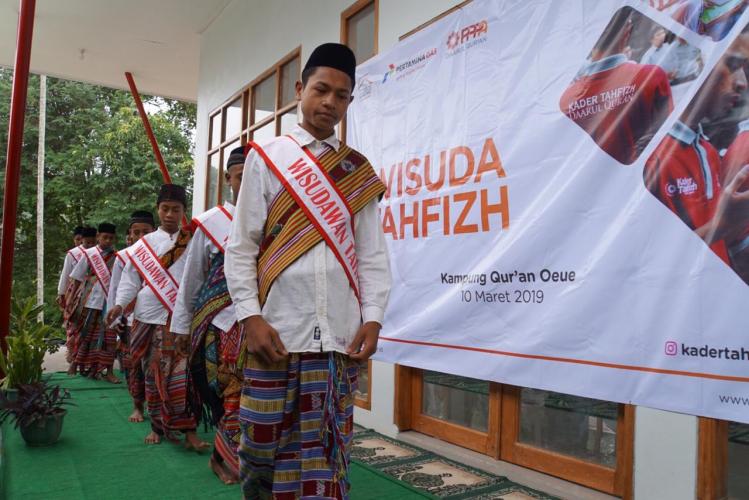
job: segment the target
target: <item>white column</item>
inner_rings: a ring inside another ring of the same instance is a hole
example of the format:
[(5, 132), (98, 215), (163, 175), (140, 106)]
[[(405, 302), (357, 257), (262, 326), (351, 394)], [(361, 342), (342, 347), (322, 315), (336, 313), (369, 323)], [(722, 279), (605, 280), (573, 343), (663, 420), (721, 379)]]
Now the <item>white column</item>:
[[(46, 75), (40, 75), (40, 96), (39, 115), (38, 138), (38, 158), (37, 181), (37, 225), (36, 229), (37, 247), (37, 303), (40, 304), (44, 302), (44, 235), (43, 231), (44, 215), (44, 194), (45, 150), (46, 110)], [(43, 321), (43, 311), (39, 313), (39, 321)]]
[(637, 407), (635, 423), (634, 478), (634, 500), (687, 500), (696, 498), (696, 480), (698, 449), (698, 417), (641, 407)]

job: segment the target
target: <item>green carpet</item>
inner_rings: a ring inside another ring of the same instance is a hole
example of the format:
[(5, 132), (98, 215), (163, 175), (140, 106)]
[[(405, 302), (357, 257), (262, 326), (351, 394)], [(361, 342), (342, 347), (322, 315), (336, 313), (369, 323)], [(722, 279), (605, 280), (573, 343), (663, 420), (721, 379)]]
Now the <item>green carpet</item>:
[[(154, 446), (145, 446), (142, 441), (149, 429), (148, 422), (137, 424), (126, 421), (131, 409), (129, 394), (123, 385), (116, 386), (79, 377), (70, 378), (63, 374), (54, 374), (53, 381), (71, 390), (75, 406), (69, 407), (60, 441), (48, 449), (26, 447), (19, 433), (8, 424), (3, 427), (5, 469), (4, 486), (5, 497), (11, 500), (20, 499), (168, 499), (241, 498), (239, 487), (223, 485), (208, 467), (208, 453), (200, 455), (167, 442)], [(356, 463), (351, 466), (352, 500), (397, 499), (414, 499), (431, 497), (367, 465)], [(206, 440), (212, 440), (210, 433), (201, 435)]]

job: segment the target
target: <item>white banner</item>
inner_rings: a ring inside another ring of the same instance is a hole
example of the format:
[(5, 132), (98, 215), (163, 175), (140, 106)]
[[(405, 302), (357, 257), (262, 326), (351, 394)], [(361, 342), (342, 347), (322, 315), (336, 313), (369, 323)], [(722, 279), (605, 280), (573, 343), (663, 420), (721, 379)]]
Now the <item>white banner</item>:
[(749, 423), (749, 260), (749, 170), (749, 134), (738, 125), (749, 116), (746, 96), (749, 62), (749, 33), (742, 34), (748, 16), (741, 1), (735, 10), (689, 17), (687, 2), (591, 0), (501, 2), (476, 0), (360, 66), (346, 133), (350, 144), (368, 157), (388, 187), (381, 204), (382, 221), (391, 254), (394, 283), (377, 357), (381, 360), (510, 384)]

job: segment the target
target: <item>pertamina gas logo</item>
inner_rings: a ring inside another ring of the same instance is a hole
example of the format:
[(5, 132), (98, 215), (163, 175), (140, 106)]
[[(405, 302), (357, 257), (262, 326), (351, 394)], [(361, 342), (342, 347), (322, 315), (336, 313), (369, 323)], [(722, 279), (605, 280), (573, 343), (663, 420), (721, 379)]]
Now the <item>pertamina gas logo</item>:
[(483, 42), (488, 34), (488, 23), (486, 19), (464, 27), (449, 34), (446, 43), (449, 54), (454, 54)]
[(437, 48), (430, 48), (405, 61), (395, 64), (388, 64), (388, 72), (385, 72), (382, 82), (383, 84), (390, 80), (403, 78), (426, 66), (427, 61), (436, 55), (437, 55)]

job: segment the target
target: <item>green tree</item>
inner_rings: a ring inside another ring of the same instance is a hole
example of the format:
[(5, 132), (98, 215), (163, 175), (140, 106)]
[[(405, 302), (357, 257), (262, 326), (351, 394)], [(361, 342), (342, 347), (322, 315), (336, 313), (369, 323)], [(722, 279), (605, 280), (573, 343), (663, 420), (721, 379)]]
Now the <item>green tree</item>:
[[(128, 92), (77, 82), (48, 78), (45, 174), (45, 208), (44, 225), (46, 318), (56, 320), (60, 315), (54, 304), (57, 282), (66, 250), (72, 245), (71, 229), (78, 225), (97, 225), (102, 222), (115, 223), (118, 229), (119, 247), (124, 247), (124, 234), (130, 213), (136, 209), (155, 210), (155, 197), (162, 178), (132, 98)], [(39, 97), (39, 77), (32, 74), (29, 84), (23, 145), (14, 270), (14, 296), (25, 296), (35, 294), (36, 238), (36, 185)], [(149, 105), (151, 124), (173, 182), (187, 187), (189, 192), (192, 186), (193, 144), (196, 111), (194, 104), (155, 97), (144, 98)], [(12, 70), (0, 67), (0, 160), (5, 165)], [(0, 180), (4, 183), (4, 167)]]

